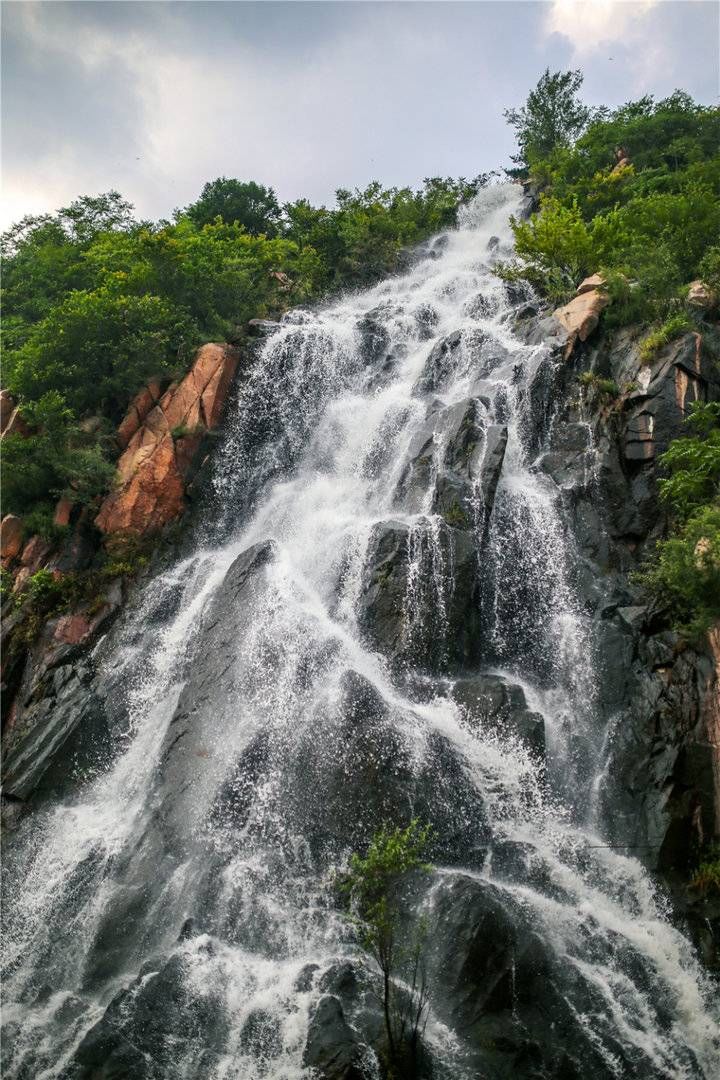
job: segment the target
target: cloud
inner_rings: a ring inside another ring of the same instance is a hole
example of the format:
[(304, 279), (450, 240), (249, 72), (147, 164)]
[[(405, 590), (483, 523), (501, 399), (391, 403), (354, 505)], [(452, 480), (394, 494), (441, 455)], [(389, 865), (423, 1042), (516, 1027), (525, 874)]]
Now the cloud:
[(503, 108), (520, 104), (545, 67), (567, 68), (571, 56), (581, 56), (588, 102), (612, 106), (644, 93), (669, 94), (679, 83), (700, 100), (713, 101), (717, 86), (717, 5), (691, 2), (567, 2), (411, 3), (142, 2), (4, 2), (2, 73), (4, 222), (67, 204), (79, 194), (118, 189), (135, 204), (140, 216), (158, 218), (196, 198), (204, 182), (223, 175), (251, 178), (274, 187), (283, 202), (305, 196), (315, 202), (332, 202), (335, 188), (363, 186), (373, 179), (396, 185), (418, 184), (427, 175), (474, 175), (507, 163), (514, 137), (502, 118)]
[(544, 29), (547, 34), (559, 34), (570, 42), (577, 57), (586, 56), (615, 42), (626, 44), (631, 37), (634, 41), (643, 31), (646, 18), (658, 4), (658, 0), (553, 0), (547, 10)]

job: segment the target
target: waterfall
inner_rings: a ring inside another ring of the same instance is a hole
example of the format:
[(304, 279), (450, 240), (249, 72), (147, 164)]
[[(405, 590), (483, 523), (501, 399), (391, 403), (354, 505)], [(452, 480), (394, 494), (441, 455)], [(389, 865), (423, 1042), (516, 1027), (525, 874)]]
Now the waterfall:
[[(416, 815), (436, 829), (435, 871), (419, 899), (434, 929), (427, 1045), (436, 1077), (579, 1075), (563, 1064), (564, 1040), (594, 1077), (708, 1078), (718, 1074), (717, 1007), (690, 945), (668, 920), (662, 900), (637, 859), (607, 847), (591, 808), (605, 733), (597, 720), (593, 620), (577, 589), (574, 541), (556, 485), (536, 464), (552, 433), (564, 370), (547, 346), (522, 342), (510, 316), (518, 301), (491, 271), (494, 259), (511, 251), (508, 217), (520, 209), (517, 186), (489, 187), (464, 209), (458, 226), (420, 247), (406, 272), (320, 307), (286, 314), (241, 378), (223, 444), (216, 454), (211, 520), (202, 521), (195, 552), (155, 578), (95, 652), (96, 690), (111, 715), (112, 743), (74, 785), (21, 820), (5, 854), (5, 1075), (9, 1078), (137, 1077), (311, 1080), (307, 1035), (323, 994), (342, 1000), (346, 1027), (361, 1048), (354, 1075), (380, 1076), (370, 1036), (372, 974), (334, 900), (332, 876), (384, 821), (403, 824)], [(472, 920), (487, 929), (472, 942), (480, 967), (501, 936), (508, 942), (509, 1001), (469, 1013), (455, 974), (470, 978), (462, 948)], [(532, 1041), (553, 1057), (503, 1064), (501, 1039), (483, 1038), (488, 1013), (518, 1049)]]

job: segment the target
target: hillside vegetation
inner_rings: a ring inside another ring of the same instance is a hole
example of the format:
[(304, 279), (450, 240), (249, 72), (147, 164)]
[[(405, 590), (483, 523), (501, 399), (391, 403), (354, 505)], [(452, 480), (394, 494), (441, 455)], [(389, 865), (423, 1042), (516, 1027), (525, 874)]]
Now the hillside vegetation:
[(110, 487), (113, 477), (114, 431), (131, 398), (151, 376), (177, 377), (184, 372), (197, 345), (206, 340), (238, 340), (249, 318), (277, 315), (290, 306), (324, 296), (328, 291), (363, 285), (396, 268), (402, 249), (453, 223), (459, 203), (474, 193), (486, 178), (471, 180), (429, 179), (419, 191), (371, 185), (363, 191), (337, 191), (337, 208), (312, 207), (305, 199), (280, 208), (272, 189), (223, 177), (206, 185), (199, 199), (166, 222), (136, 221), (132, 207), (116, 192), (81, 198), (55, 214), (25, 218), (3, 236), (3, 384), (21, 403), (24, 416), (33, 431), (29, 439), (13, 434), (3, 440), (4, 510), (30, 516), (31, 531), (48, 531), (56, 497), (70, 491), (74, 501), (91, 501)]
[[(632, 322), (646, 327), (640, 358), (648, 363), (664, 345), (692, 328), (702, 329), (706, 348), (718, 354), (716, 324), (720, 294), (720, 109), (698, 105), (682, 90), (657, 103), (649, 95), (615, 110), (591, 110), (580, 102), (581, 73), (545, 73), (523, 108), (505, 114), (517, 131), (519, 148), (514, 174), (529, 179), (539, 192), (539, 210), (526, 221), (514, 221), (517, 258), (497, 270), (507, 280), (526, 280), (553, 304), (568, 301), (583, 278), (598, 272), (605, 278), (612, 303), (603, 317), (605, 330)], [(668, 477), (659, 487), (671, 517), (671, 534), (659, 543), (640, 581), (670, 612), (677, 628), (694, 635), (720, 618), (720, 406), (712, 403), (698, 406), (688, 418), (688, 435), (674, 442), (660, 461)], [(704, 321), (686, 303), (689, 283), (700, 278), (714, 298)]]

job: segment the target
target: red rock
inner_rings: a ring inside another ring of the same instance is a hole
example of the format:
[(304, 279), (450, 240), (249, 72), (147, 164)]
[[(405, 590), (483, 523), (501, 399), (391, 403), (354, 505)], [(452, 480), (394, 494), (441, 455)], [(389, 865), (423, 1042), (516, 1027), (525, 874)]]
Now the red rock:
[[(144, 416), (132, 434), (118, 463), (120, 486), (105, 499), (95, 522), (98, 528), (105, 533), (122, 532), (141, 534), (156, 531), (185, 511), (185, 481), (201, 443), (204, 432), (215, 427), (221, 418), (223, 409), (239, 360), (237, 350), (225, 345), (207, 344), (199, 350), (192, 368), (179, 384), (172, 384)], [(148, 403), (147, 395), (139, 402), (140, 394), (134, 403), (138, 418)], [(153, 401), (160, 387), (152, 383), (148, 390)], [(127, 423), (126, 434), (133, 425)]]
[(0, 433), (4, 433), (11, 416), (15, 409), (16, 405), (15, 401), (11, 394), (6, 390), (0, 390)]
[(584, 293), (597, 289), (602, 289), (606, 283), (606, 279), (600, 274), (596, 273), (586, 278), (581, 282), (576, 291), (576, 295), (581, 295)]
[(30, 428), (22, 417), (19, 405), (12, 412), (8, 419), (7, 423), (2, 431), (2, 438), (12, 435), (17, 435), (26, 439), (30, 434)]
[(93, 623), (83, 614), (76, 613), (63, 616), (58, 620), (53, 636), (55, 641), (65, 644), (75, 645), (83, 643), (90, 634), (93, 628)]
[(208, 381), (202, 393), (202, 409), (206, 426), (211, 430), (217, 426), (221, 420), (228, 394), (235, 375), (240, 355), (234, 351), (226, 354), (221, 364), (218, 365)]
[(600, 315), (609, 302), (609, 296), (597, 289), (592, 289), (576, 297), (563, 307), (555, 310), (554, 316), (568, 331), (572, 338), (578, 337), (580, 341), (585, 341), (592, 331), (597, 327)]
[(138, 393), (131, 404), (123, 420), (118, 427), (117, 435), (118, 441), (123, 448), (127, 447), (131, 439), (143, 423), (149, 413), (159, 402), (161, 395), (160, 382), (152, 381)]
[(70, 499), (63, 497), (57, 502), (54, 514), (53, 523), (59, 527), (65, 527), (69, 525), (70, 519), (74, 504)]
[(2, 520), (0, 524), (0, 556), (4, 566), (15, 559), (22, 549), (23, 543), (23, 526), (21, 518), (8, 513)]
[(695, 280), (690, 284), (687, 299), (688, 304), (702, 310), (710, 310), (718, 305), (718, 297), (712, 289), (700, 280)]
[(52, 548), (52, 544), (35, 533), (23, 548), (20, 561), (22, 566), (29, 568), (31, 574), (40, 569), (44, 563)]
[(31, 571), (29, 567), (22, 565), (15, 575), (12, 591), (14, 595), (19, 592), (27, 580), (31, 575)]

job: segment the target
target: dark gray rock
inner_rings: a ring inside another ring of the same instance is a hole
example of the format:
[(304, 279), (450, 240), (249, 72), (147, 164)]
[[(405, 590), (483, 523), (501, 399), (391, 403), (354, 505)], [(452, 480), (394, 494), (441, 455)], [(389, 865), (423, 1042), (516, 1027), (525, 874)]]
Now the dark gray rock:
[(369, 544), (359, 609), (359, 621), (373, 647), (384, 653), (397, 665), (411, 665), (437, 671), (472, 665), (479, 655), (481, 623), (478, 557), (473, 535), (465, 530), (468, 522), (463, 518), (462, 529), (422, 518), (413, 528), (400, 521), (387, 521), (375, 527)]
[(311, 1021), (303, 1058), (303, 1065), (316, 1069), (320, 1080), (365, 1080), (366, 1074), (362, 1067), (363, 1045), (358, 1036), (346, 1021), (340, 1000), (332, 995), (325, 995), (318, 1002)]
[(468, 723), (481, 729), (495, 731), (517, 737), (527, 744), (541, 759), (544, 755), (545, 749), (544, 721), (542, 715), (529, 709), (522, 688), (498, 675), (485, 674), (457, 680), (453, 685), (452, 694), (454, 699), (461, 707)]
[(265, 339), (278, 331), (281, 327), (281, 323), (277, 321), (257, 318), (249, 320), (247, 325), (249, 334), (253, 337)]
[(488, 400), (469, 398), (447, 408), (432, 409), (426, 422), (414, 438), (407, 453), (407, 462), (399, 480), (396, 496), (397, 503), (404, 511), (419, 512), (427, 502), (429, 494), (431, 511), (442, 515), (448, 525), (458, 529), (472, 530), (478, 526), (482, 529), (489, 518), (502, 469), (507, 439), (507, 427), (487, 422)]

